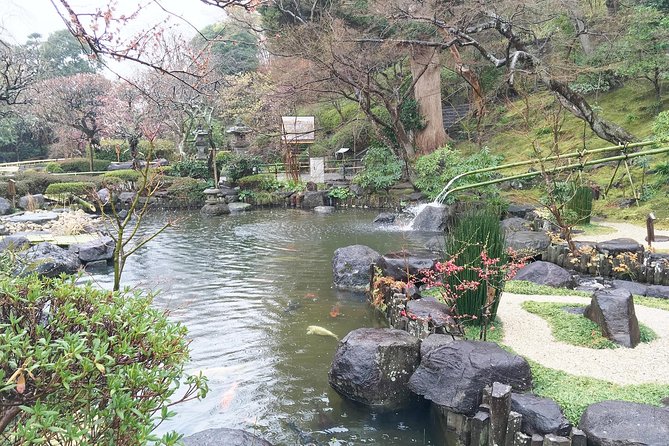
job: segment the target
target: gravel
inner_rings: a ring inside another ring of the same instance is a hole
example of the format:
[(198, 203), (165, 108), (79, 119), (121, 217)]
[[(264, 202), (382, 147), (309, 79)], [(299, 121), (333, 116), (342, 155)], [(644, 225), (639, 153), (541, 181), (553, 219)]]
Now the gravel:
[(623, 385), (647, 383), (669, 384), (669, 311), (635, 305), (636, 314), (639, 321), (652, 329), (657, 335), (657, 339), (649, 343), (643, 343), (632, 349), (624, 348), (598, 350), (570, 345), (558, 342), (553, 337), (548, 323), (543, 319), (522, 309), (521, 303), (528, 300), (543, 302), (590, 303), (590, 298), (575, 296), (539, 296), (504, 293), (499, 306), (498, 315), (503, 323), (504, 337), (503, 342), (519, 354), (544, 366), (564, 371), (573, 375), (592, 377)]

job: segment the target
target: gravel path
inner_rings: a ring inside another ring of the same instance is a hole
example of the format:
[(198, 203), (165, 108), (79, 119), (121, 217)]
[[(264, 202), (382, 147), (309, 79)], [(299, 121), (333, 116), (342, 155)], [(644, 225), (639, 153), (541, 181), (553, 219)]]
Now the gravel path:
[(504, 337), (503, 342), (519, 354), (537, 362), (543, 366), (564, 371), (574, 375), (593, 377), (622, 385), (646, 383), (658, 383), (669, 384), (669, 312), (637, 305), (635, 309), (638, 320), (654, 330), (658, 337), (655, 341), (640, 344), (634, 349), (623, 348), (599, 350), (574, 346), (558, 342), (553, 337), (548, 323), (540, 317), (523, 310), (520, 306), (523, 301), (530, 300), (544, 302), (589, 303), (590, 298), (574, 296), (548, 296), (520, 295), (504, 292), (497, 312), (503, 323)]
[[(645, 226), (640, 226), (629, 223), (616, 222), (598, 221), (593, 220), (593, 224), (612, 228), (616, 231), (606, 234), (590, 235), (576, 234), (574, 238), (576, 240), (599, 242), (606, 241), (617, 238), (630, 238), (635, 240), (642, 245), (647, 245), (645, 240), (647, 235), (646, 228)], [(669, 242), (654, 242), (653, 245), (658, 248), (669, 248)], [(655, 229), (655, 236), (669, 236), (669, 231)]]

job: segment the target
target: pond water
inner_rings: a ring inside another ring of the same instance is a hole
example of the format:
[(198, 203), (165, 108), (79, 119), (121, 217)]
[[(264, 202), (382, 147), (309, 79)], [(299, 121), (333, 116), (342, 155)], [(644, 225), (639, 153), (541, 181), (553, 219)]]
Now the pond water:
[[(188, 326), (192, 357), (189, 372), (200, 370), (209, 378), (210, 392), (206, 399), (179, 405), (174, 419), (160, 427), (161, 431), (176, 430), (186, 435), (210, 428), (224, 427), (244, 429), (258, 434), (277, 445), (353, 445), (368, 444), (391, 445), (434, 445), (426, 424), (427, 413), (404, 413), (378, 414), (343, 400), (328, 385), (327, 374), (337, 343), (334, 338), (305, 334), (309, 324), (322, 326), (342, 337), (351, 330), (360, 327), (383, 326), (383, 322), (367, 303), (364, 295), (340, 292), (332, 288), (332, 259), (335, 249), (352, 244), (365, 244), (383, 253), (423, 245), (428, 235), (383, 229), (371, 224), (376, 211), (346, 210), (324, 215), (299, 210), (269, 209), (218, 218), (202, 218), (197, 212), (176, 215), (182, 220), (129, 259), (123, 284), (161, 290), (154, 304), (170, 310), (171, 318)], [(111, 274), (97, 273), (90, 277), (104, 287), (111, 287)], [(148, 231), (164, 220), (165, 216), (153, 216), (146, 224)]]

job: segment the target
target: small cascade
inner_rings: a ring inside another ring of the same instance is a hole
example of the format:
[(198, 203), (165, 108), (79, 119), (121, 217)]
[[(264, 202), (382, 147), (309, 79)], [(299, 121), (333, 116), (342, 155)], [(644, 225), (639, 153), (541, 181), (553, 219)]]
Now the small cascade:
[(408, 231), (409, 230), (432, 232), (440, 232), (444, 231), (447, 225), (448, 215), (448, 208), (439, 202), (422, 203), (415, 207), (415, 216), (407, 226)]

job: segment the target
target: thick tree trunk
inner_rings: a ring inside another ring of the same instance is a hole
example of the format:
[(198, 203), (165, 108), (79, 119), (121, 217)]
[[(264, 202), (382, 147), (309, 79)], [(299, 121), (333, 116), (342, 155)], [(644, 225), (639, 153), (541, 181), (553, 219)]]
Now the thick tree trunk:
[(418, 110), (425, 123), (425, 127), (416, 133), (415, 142), (419, 152), (425, 154), (430, 153), (442, 146), (449, 139), (444, 129), (441, 98), (440, 59), (440, 54), (438, 49), (426, 47), (414, 46), (411, 50), (411, 70), (414, 81), (414, 96), (418, 104)]

